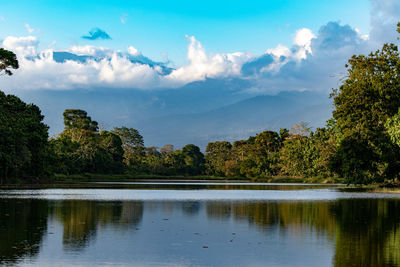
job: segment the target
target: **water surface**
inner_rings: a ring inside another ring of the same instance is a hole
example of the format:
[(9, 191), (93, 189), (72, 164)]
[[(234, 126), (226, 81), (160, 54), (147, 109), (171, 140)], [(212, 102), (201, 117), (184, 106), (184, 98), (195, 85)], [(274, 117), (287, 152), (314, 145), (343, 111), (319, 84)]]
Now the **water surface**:
[(0, 190), (0, 265), (11, 266), (400, 266), (400, 199), (398, 194), (342, 192), (341, 185), (329, 186), (319, 185), (224, 183), (175, 183), (137, 183), (103, 184), (104, 188), (84, 189)]

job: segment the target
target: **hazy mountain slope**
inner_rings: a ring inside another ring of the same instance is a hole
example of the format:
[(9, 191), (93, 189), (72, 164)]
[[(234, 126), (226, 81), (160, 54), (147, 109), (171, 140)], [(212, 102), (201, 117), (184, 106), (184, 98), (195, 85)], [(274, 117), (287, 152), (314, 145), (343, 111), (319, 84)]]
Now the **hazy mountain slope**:
[(138, 123), (138, 128), (142, 129), (142, 133), (148, 140), (152, 140), (154, 144), (160, 146), (164, 144), (167, 139), (173, 144), (180, 146), (189, 143), (193, 143), (204, 147), (209, 141), (222, 140), (234, 140), (246, 138), (266, 129), (277, 130), (280, 128), (289, 128), (295, 123), (302, 121), (308, 122), (311, 127), (320, 127), (325, 125), (325, 121), (331, 117), (331, 102), (327, 96), (308, 93), (282, 93), (276, 96), (259, 96), (248, 99), (207, 112), (201, 113), (180, 115), (164, 116), (142, 121)]
[(74, 90), (30, 90), (6, 91), (6, 93), (16, 94), (28, 103), (34, 103), (40, 107), (45, 116), (45, 121), (50, 127), (50, 134), (60, 133), (63, 129), (63, 123), (62, 114), (65, 109), (70, 108), (77, 108), (86, 110), (93, 119), (96, 120), (107, 128), (124, 125), (132, 127), (137, 127), (137, 122), (147, 120), (151, 121), (150, 118), (171, 115), (199, 113), (211, 110), (240, 101), (249, 97), (248, 95), (240, 93), (240, 89), (245, 86), (245, 81), (230, 82), (219, 80), (209, 79), (205, 81), (192, 83), (178, 89), (148, 90), (99, 89), (91, 90), (80, 89)]
[(235, 140), (244, 138), (266, 129), (277, 130), (283, 127), (288, 128), (295, 123), (301, 121), (309, 122), (311, 126), (316, 127), (323, 126), (325, 121), (330, 117), (331, 105), (330, 100), (327, 95), (308, 92), (282, 92), (274, 96), (252, 96), (242, 92), (242, 88), (246, 86), (245, 81), (229, 82), (218, 80), (207, 80), (203, 82), (191, 83), (182, 88), (176, 89), (143, 91), (137, 90), (95, 89), (90, 90), (52, 91), (48, 90), (22, 91), (14, 92), (25, 101), (37, 104), (46, 116), (45, 121), (50, 127), (50, 134), (53, 135), (63, 130), (62, 112), (67, 108), (77, 108), (86, 110), (93, 119), (98, 121), (101, 127), (105, 129), (123, 125), (136, 128), (143, 134), (147, 146), (161, 146), (170, 142), (178, 147), (191, 143), (204, 147), (208, 142), (218, 140)]

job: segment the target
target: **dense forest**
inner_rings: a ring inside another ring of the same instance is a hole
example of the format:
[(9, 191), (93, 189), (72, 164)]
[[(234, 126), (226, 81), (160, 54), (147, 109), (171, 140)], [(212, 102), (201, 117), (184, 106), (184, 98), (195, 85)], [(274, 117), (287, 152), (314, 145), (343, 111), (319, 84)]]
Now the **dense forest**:
[[(144, 146), (144, 141), (138, 130), (121, 126), (109, 131), (99, 131), (98, 123), (92, 119), (84, 110), (74, 109), (66, 109), (63, 115), (65, 130), (54, 138), (48, 138), (48, 127), (44, 124), (40, 109), (33, 104), (26, 104), (17, 97), (0, 92), (0, 182), (31, 181), (56, 174), (81, 174), (85, 173), (142, 175), (191, 176), (202, 175), (224, 177), (245, 177), (255, 179), (274, 176), (309, 177), (341, 177), (349, 184), (366, 184), (399, 179), (400, 168), (400, 58), (398, 47), (394, 44), (384, 44), (381, 49), (366, 55), (355, 55), (348, 61), (347, 72), (340, 87), (333, 90), (334, 109), (332, 118), (327, 122), (325, 127), (311, 131), (307, 123), (301, 122), (289, 129), (282, 129), (278, 132), (267, 130), (245, 140), (239, 140), (234, 142), (220, 141), (208, 143), (204, 155), (199, 147), (189, 144), (177, 150), (170, 144), (161, 148)], [(12, 76), (14, 70), (18, 68), (18, 60), (13, 52), (0, 49), (0, 73)], [(397, 31), (400, 33), (400, 22)]]

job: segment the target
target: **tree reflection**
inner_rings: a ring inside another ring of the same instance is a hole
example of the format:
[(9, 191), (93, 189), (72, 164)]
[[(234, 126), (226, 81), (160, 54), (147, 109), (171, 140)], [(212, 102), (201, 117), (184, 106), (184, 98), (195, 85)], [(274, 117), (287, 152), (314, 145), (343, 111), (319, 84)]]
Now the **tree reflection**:
[(48, 202), (44, 200), (29, 200), (7, 199), (0, 199), (0, 265), (10, 265), (28, 257), (33, 257), (38, 254), (42, 240), (47, 228)]
[[(154, 202), (130, 201), (99, 201), (77, 200), (52, 201), (28, 199), (0, 199), (0, 265), (12, 265), (37, 255), (48, 227), (47, 222), (53, 223), (54, 219), (62, 223), (63, 229), (63, 246), (65, 250), (81, 250), (90, 245), (100, 230), (107, 228), (116, 231), (123, 231), (138, 227), (142, 221), (142, 217), (153, 213), (168, 218), (167, 214), (172, 215), (179, 211), (184, 215), (182, 223), (186, 223), (185, 218), (198, 214), (206, 214), (212, 228), (218, 222), (230, 221), (248, 225), (266, 235), (274, 231), (280, 235), (288, 234), (302, 237), (311, 233), (329, 239), (335, 248), (332, 264), (337, 267), (348, 266), (400, 266), (400, 200), (390, 199), (344, 199), (332, 201), (257, 201), (242, 202), (236, 201), (176, 201)], [(199, 216), (199, 220), (204, 220), (204, 216)], [(144, 227), (140, 227), (141, 231), (146, 231)]]
[(400, 266), (400, 246), (399, 234), (400, 212), (400, 202), (396, 200), (357, 199), (359, 200), (339, 200), (332, 205), (332, 215), (336, 218), (338, 229), (336, 237), (336, 251), (334, 259), (334, 266)]
[(206, 202), (206, 212), (209, 217), (223, 220), (231, 217), (236, 220), (254, 225), (261, 231), (266, 231), (279, 228), (280, 234), (284, 234), (288, 231), (293, 234), (304, 234), (305, 227), (315, 232), (326, 234), (332, 241), (336, 241), (335, 255), (333, 260), (334, 266), (400, 266), (400, 201), (385, 199), (344, 199), (335, 201), (316, 202), (293, 202), (287, 201), (273, 202)]
[(111, 226), (115, 228), (125, 228), (136, 227), (141, 221), (143, 214), (143, 202), (104, 202), (84, 200), (72, 200), (70, 201), (62, 201), (56, 204), (54, 209), (54, 213), (58, 219), (63, 223), (63, 241), (64, 249), (69, 250), (80, 250), (87, 246), (89, 242), (95, 238), (98, 230), (99, 226)]
[(335, 220), (330, 214), (331, 202), (292, 202), (288, 201), (250, 202), (231, 202), (211, 201), (206, 203), (206, 210), (208, 217), (216, 219), (224, 219), (232, 217), (237, 221), (246, 222), (257, 227), (259, 230), (264, 231), (277, 227), (283, 232), (289, 230), (303, 232), (305, 227), (314, 229), (328, 234), (332, 236), (335, 230)]

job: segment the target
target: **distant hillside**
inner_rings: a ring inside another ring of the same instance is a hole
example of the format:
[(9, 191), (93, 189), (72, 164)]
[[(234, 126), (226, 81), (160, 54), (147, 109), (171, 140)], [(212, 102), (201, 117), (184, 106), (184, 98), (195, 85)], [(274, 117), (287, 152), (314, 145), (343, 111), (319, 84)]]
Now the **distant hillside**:
[(266, 129), (275, 130), (282, 128), (290, 128), (293, 124), (303, 121), (308, 122), (310, 126), (314, 128), (324, 126), (326, 120), (331, 117), (331, 102), (328, 96), (319, 94), (291, 92), (293, 93), (284, 92), (275, 96), (258, 96), (237, 102), (220, 108), (205, 112), (192, 114), (178, 115), (162, 116), (138, 122), (138, 128), (142, 129), (143, 135), (149, 140), (154, 140), (159, 146), (165, 143), (167, 136), (170, 143), (180, 146), (189, 143), (193, 143), (205, 148), (209, 141), (224, 140), (231, 141), (246, 138)]
[(255, 96), (243, 93), (242, 88), (247, 86), (246, 81), (240, 80), (227, 82), (219, 80), (207, 80), (203, 82), (195, 82), (178, 89), (153, 90), (147, 91), (106, 89), (59, 91), (44, 90), (22, 91), (14, 92), (25, 101), (39, 105), (46, 117), (45, 121), (50, 127), (50, 134), (53, 135), (63, 130), (62, 112), (67, 108), (76, 108), (83, 109), (105, 129), (123, 125), (139, 129), (144, 137), (147, 146), (161, 146), (170, 143), (178, 147), (191, 143), (198, 145), (204, 148), (208, 142), (218, 140), (234, 140), (246, 138), (266, 129), (277, 130), (284, 127), (288, 128), (295, 123), (302, 121), (309, 122), (311, 127), (321, 127), (331, 115), (331, 101), (327, 94), (323, 94), (311, 92), (282, 92), (277, 95), (263, 95)]

